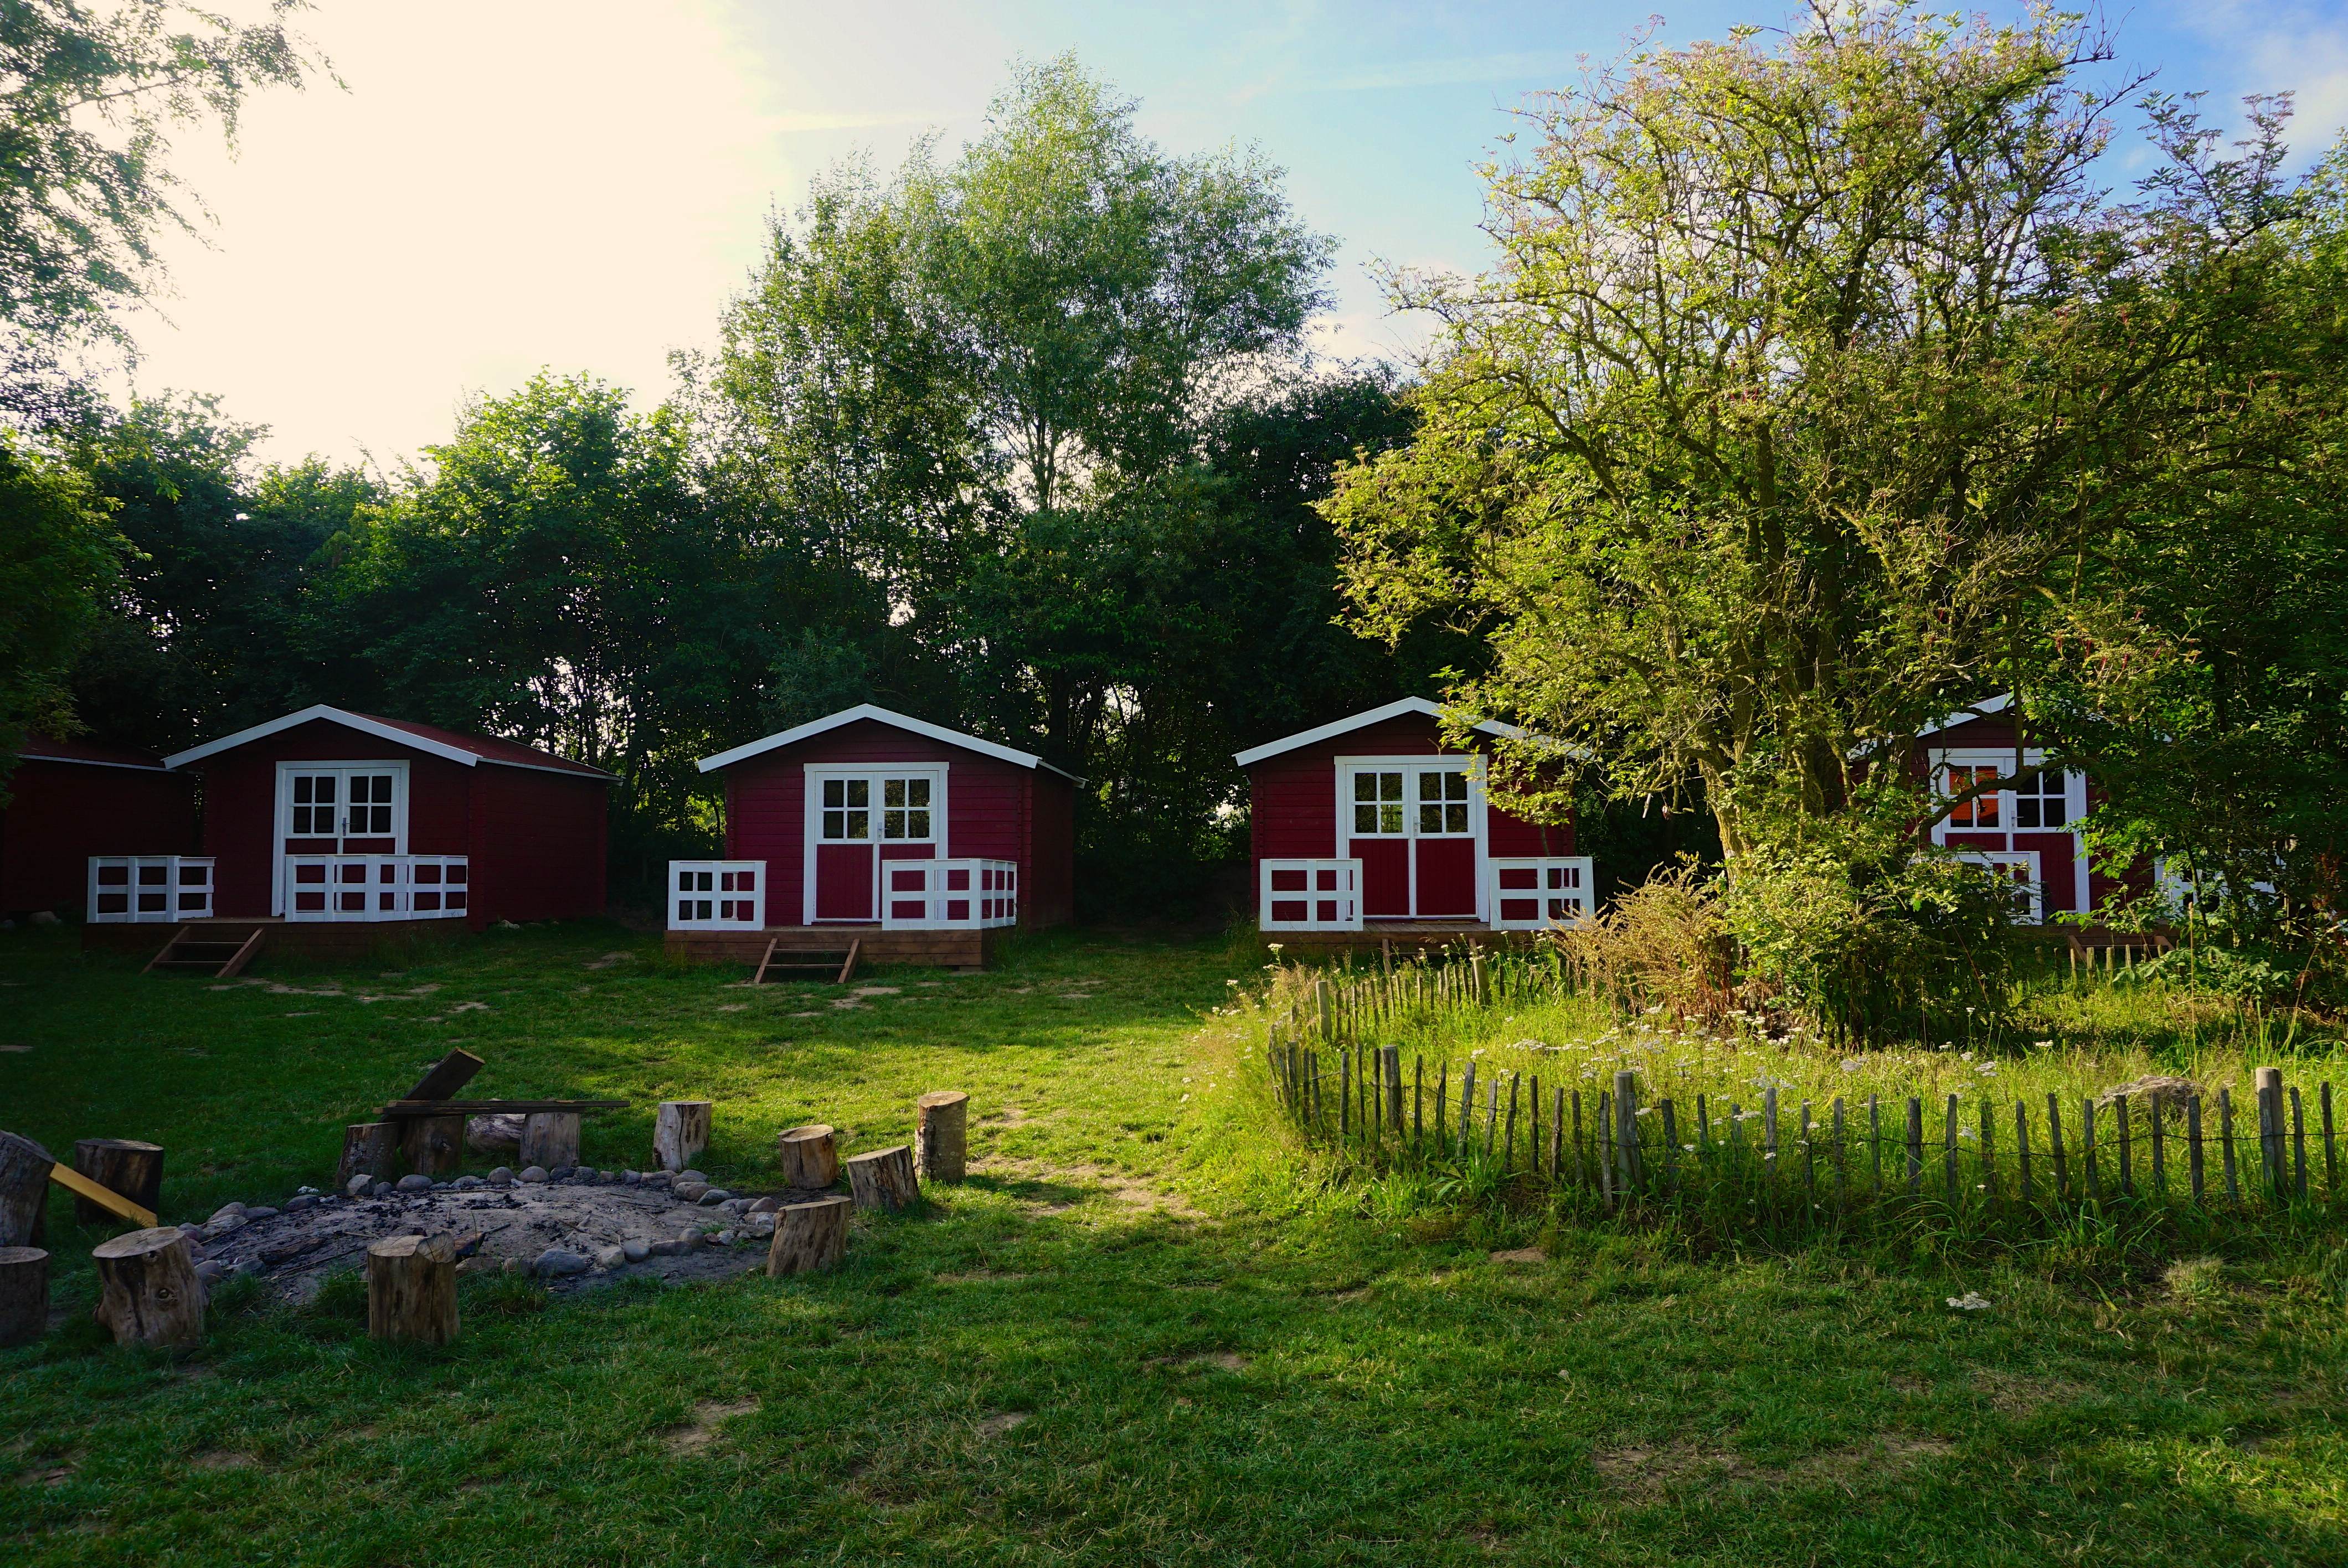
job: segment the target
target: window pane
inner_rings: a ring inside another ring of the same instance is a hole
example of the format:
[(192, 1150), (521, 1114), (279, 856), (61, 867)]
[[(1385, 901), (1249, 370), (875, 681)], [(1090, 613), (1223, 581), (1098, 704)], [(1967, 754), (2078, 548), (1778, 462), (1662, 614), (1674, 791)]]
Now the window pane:
[(314, 800), (320, 804), (332, 804), (335, 801), (337, 781), (332, 774), (316, 777)]
[(852, 841), (869, 841), (869, 810), (852, 810), (847, 813), (847, 837)]
[[(1354, 818), (1355, 833), (1368, 835), (1379, 832), (1379, 808), (1374, 802), (1361, 801), (1355, 804)], [(1357, 775), (1357, 795), (1362, 784), (1374, 782), (1365, 775)]]
[(845, 821), (844, 813), (835, 810), (823, 813), (822, 836), (828, 840), (839, 840), (845, 836)]
[(846, 780), (848, 804), (851, 807), (869, 807), (869, 780), (861, 779)]
[(1440, 834), (1442, 830), (1443, 807), (1438, 804), (1422, 803), (1419, 809), (1418, 830), (1421, 834)]
[(932, 836), (930, 825), (931, 814), (927, 809), (913, 809), (909, 814), (908, 837), (919, 841), (929, 840)]
[(1418, 776), (1418, 796), (1421, 801), (1439, 801), (1442, 797), (1444, 774), (1433, 772), (1421, 772)]
[(906, 814), (903, 809), (891, 809), (884, 812), (883, 838), (900, 841), (905, 837)]
[(884, 806), (901, 807), (906, 804), (906, 781), (900, 777), (884, 780)]
[(845, 782), (839, 779), (823, 780), (823, 803), (826, 807), (839, 807), (845, 804), (844, 795)]
[(1465, 804), (1446, 804), (1446, 831), (1455, 834), (1464, 834), (1468, 831), (1468, 808)]
[(1354, 799), (1357, 802), (1375, 802), (1378, 797), (1379, 776), (1370, 773), (1356, 773), (1354, 777)]
[(297, 803), (306, 804), (312, 801), (314, 781), (309, 775), (296, 776), (294, 782), (294, 800)]
[(1463, 772), (1445, 774), (1447, 800), (1464, 802), (1468, 797), (1468, 775)]
[(1398, 772), (1380, 774), (1380, 799), (1384, 801), (1399, 802), (1403, 799), (1402, 774)]
[(1405, 831), (1405, 808), (1401, 804), (1382, 804), (1379, 808), (1380, 817), (1380, 830), (1385, 833), (1399, 835)]
[[(932, 780), (925, 778), (915, 778), (907, 781), (907, 804), (916, 808), (924, 808), (930, 805)], [(919, 836), (927, 836), (925, 833)]]

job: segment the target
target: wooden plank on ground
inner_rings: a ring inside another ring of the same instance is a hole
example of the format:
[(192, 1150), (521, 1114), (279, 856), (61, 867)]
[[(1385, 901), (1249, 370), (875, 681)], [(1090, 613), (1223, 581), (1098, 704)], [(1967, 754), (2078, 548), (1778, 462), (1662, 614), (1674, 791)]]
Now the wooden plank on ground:
[(447, 1100), (474, 1077), (485, 1063), (481, 1058), (462, 1050), (454, 1050), (442, 1059), (401, 1100), (407, 1102)]
[(50, 1181), (123, 1218), (132, 1221), (143, 1228), (154, 1228), (158, 1223), (155, 1213), (118, 1194), (64, 1164), (54, 1164), (50, 1172)]
[(771, 938), (758, 965), (752, 982), (754, 986), (764, 985), (769, 967), (773, 962), (780, 938)]
[(845, 984), (853, 974), (860, 949), (861, 938), (851, 940), (835, 983)]

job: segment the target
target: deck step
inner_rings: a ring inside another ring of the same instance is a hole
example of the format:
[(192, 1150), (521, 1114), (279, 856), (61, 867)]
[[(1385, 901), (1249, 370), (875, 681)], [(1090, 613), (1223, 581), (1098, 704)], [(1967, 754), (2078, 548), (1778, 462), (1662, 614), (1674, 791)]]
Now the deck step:
[(264, 927), (256, 925), (244, 931), (212, 936), (218, 927), (208, 927), (205, 936), (196, 936), (194, 927), (180, 926), (141, 972), (174, 972), (201, 973), (220, 979), (232, 978), (245, 968), (263, 941)]

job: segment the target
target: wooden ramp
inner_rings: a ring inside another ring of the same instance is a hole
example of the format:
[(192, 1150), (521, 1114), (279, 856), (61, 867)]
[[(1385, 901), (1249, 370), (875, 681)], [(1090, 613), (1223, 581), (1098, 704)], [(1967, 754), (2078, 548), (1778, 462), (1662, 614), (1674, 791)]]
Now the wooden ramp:
[(258, 925), (245, 928), (180, 926), (160, 951), (146, 965), (142, 972), (198, 973), (219, 979), (233, 978), (249, 964), (263, 942), (263, 927)]

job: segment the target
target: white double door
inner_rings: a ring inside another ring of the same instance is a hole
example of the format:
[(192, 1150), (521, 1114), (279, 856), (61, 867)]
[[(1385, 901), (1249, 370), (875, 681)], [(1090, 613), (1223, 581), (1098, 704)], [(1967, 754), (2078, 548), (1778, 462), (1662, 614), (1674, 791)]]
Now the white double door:
[(405, 854), (407, 843), (408, 775), (405, 762), (325, 763), (287, 763), (279, 764), (273, 913), (285, 914), (289, 888), (288, 858), (298, 856)]

